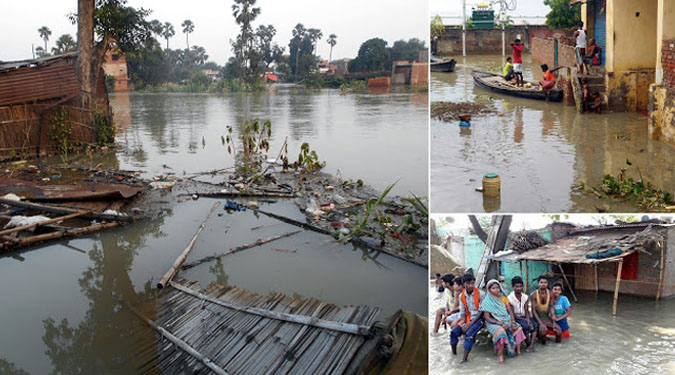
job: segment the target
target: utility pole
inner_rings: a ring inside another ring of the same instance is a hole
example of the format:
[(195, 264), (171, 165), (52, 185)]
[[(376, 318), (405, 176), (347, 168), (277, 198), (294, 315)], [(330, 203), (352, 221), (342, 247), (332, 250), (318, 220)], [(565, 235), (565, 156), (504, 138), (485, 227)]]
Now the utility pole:
[(462, 28), (463, 32), (462, 33), (462, 45), (463, 57), (466, 57), (466, 0), (463, 0), (463, 23)]

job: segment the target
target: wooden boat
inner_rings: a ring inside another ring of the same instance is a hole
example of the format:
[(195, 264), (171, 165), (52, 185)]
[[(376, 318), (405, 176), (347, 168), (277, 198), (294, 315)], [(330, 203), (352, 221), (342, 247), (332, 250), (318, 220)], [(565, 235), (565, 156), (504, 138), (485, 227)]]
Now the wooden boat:
[(456, 61), (453, 59), (447, 60), (431, 56), (430, 68), (432, 72), (454, 72)]
[[(504, 80), (502, 76), (496, 73), (473, 70), (472, 75), (474, 80), (479, 87), (501, 94), (520, 97), (530, 99), (541, 100), (545, 100), (545, 94), (538, 83), (530, 82), (531, 88), (517, 87), (513, 84)], [(549, 92), (549, 101), (561, 101), (563, 96), (562, 90), (554, 89)]]

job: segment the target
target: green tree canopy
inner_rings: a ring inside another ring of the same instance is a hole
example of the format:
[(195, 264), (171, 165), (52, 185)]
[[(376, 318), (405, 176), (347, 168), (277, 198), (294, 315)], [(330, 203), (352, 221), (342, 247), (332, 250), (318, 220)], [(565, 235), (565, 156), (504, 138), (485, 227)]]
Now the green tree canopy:
[(404, 60), (413, 61), (418, 59), (420, 51), (426, 49), (425, 42), (420, 40), (416, 38), (412, 38), (407, 41), (401, 40), (395, 42), (391, 48), (391, 57), (393, 61), (400, 60)]
[(391, 52), (385, 40), (378, 38), (373, 38), (366, 41), (360, 46), (357, 57), (349, 62), (349, 72), (372, 71), (390, 70), (391, 58)]
[(52, 54), (59, 55), (57, 54), (62, 54), (70, 52), (73, 52), (77, 50), (77, 44), (70, 34), (64, 34), (56, 40), (55, 45), (52, 49)]
[(581, 12), (580, 7), (570, 7), (569, 0), (544, 0), (544, 4), (550, 7), (551, 11), (546, 16), (546, 25), (551, 28), (568, 28), (577, 25), (580, 20), (581, 22)]

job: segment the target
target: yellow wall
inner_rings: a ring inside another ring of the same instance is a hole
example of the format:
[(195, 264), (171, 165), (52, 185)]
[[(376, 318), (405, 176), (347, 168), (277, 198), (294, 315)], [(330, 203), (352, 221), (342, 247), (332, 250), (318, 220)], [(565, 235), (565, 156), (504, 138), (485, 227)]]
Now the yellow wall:
[[(635, 68), (646, 67), (654, 68), (654, 61), (657, 51), (656, 45), (658, 0), (644, 0), (640, 1), (630, 0), (607, 0), (607, 38), (606, 65), (607, 71), (619, 72)], [(637, 12), (641, 14), (636, 18)]]

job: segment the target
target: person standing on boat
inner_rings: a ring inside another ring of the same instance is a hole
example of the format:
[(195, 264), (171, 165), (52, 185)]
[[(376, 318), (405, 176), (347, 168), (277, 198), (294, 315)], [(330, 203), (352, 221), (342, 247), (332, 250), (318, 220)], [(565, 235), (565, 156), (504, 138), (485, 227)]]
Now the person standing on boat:
[(464, 284), (464, 290), (460, 295), (460, 311), (461, 324), (455, 327), (451, 330), (450, 341), (453, 356), (457, 354), (457, 344), (461, 335), (465, 335), (464, 344), (464, 352), (462, 362), (467, 362), (469, 353), (471, 350), (477, 334), (483, 326), (484, 322), (483, 315), (480, 310), (480, 306), (485, 297), (485, 292), (475, 287), (475, 277), (471, 274), (467, 273), (462, 277)]
[(519, 34), (512, 45), (513, 53), (513, 70), (516, 80), (516, 87), (523, 87), (522, 52), (524, 47), (522, 43)]
[(575, 62), (580, 74), (584, 74), (584, 66), (586, 66), (586, 72), (587, 74), (589, 69), (586, 65), (585, 57), (586, 53), (586, 32), (583, 28), (583, 23), (581, 20), (578, 24), (578, 30), (574, 32), (574, 37), (576, 42), (574, 52), (575, 50)]
[(542, 64), (541, 67), (543, 73), (543, 77), (539, 84), (541, 85), (542, 89), (545, 93), (545, 99), (548, 104), (549, 98), (549, 94), (551, 90), (555, 87), (556, 81), (556, 76), (552, 73), (563, 67), (558, 67), (550, 71), (547, 64)]
[(508, 296), (508, 300), (512, 308), (515, 320), (522, 328), (529, 344), (526, 352), (531, 352), (533, 349), (535, 334), (534, 326), (530, 318), (528, 302), (529, 298), (527, 294), (523, 294), (524, 283), (522, 278), (519, 276), (514, 276), (511, 281), (513, 290)]
[(511, 57), (507, 57), (505, 67), (504, 65), (503, 72), (503, 76), (506, 81), (509, 82), (513, 79), (514, 75), (513, 66)]

